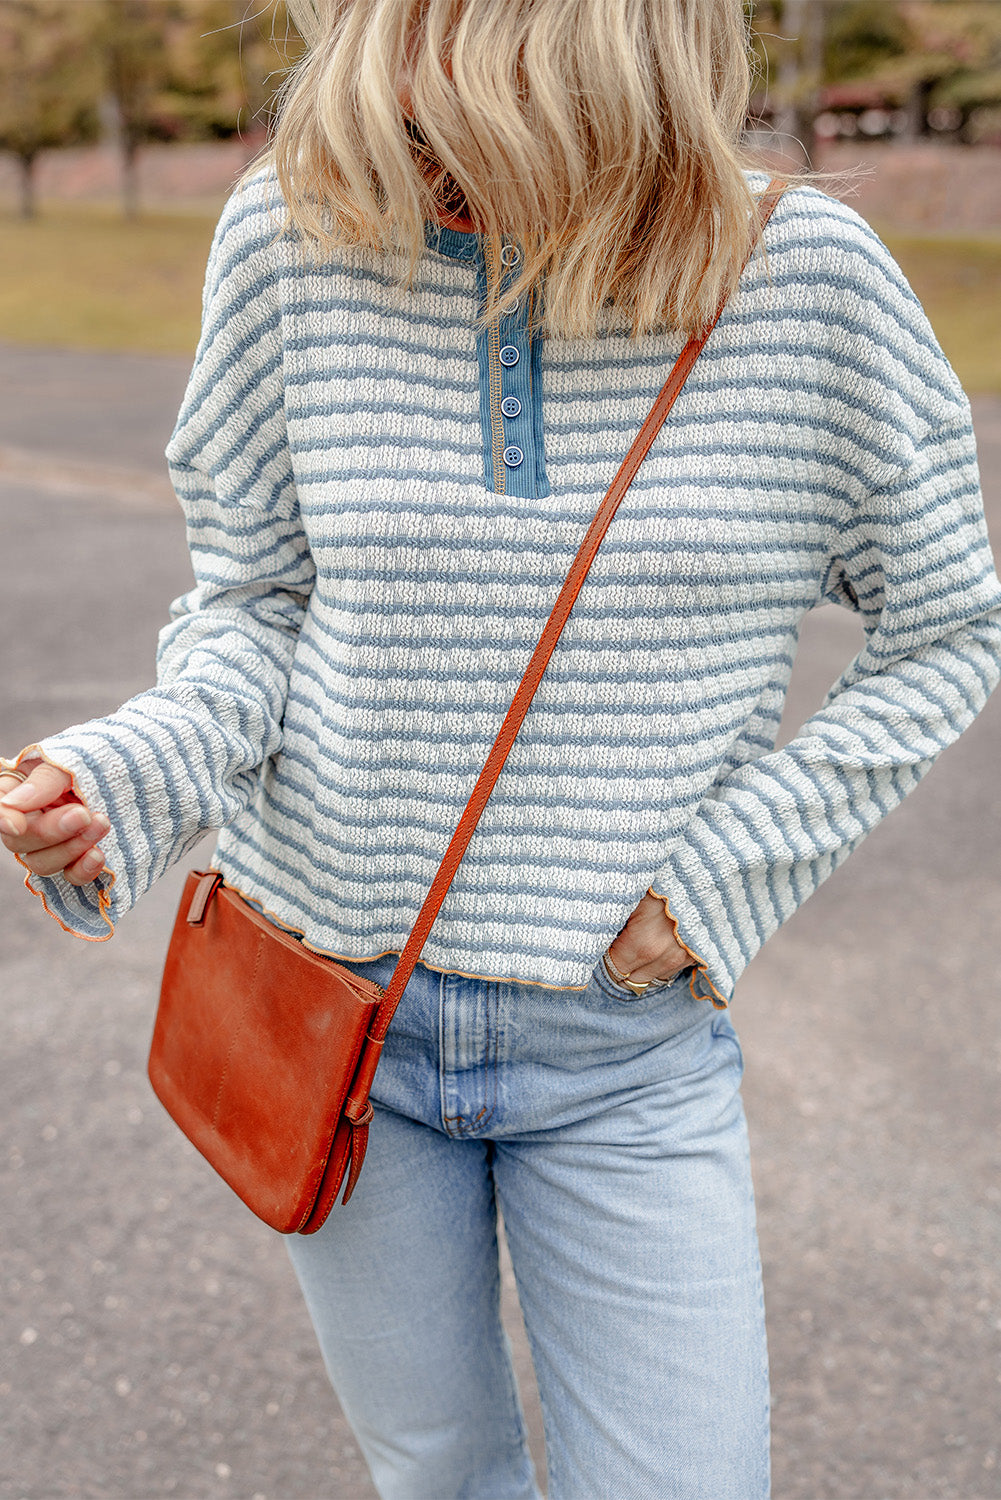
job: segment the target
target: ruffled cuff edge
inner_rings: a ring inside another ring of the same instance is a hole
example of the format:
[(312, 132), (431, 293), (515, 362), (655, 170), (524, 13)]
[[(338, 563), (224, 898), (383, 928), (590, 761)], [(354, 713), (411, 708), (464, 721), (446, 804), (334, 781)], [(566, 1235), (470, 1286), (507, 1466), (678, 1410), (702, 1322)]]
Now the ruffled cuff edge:
[[(89, 933), (69, 925), (52, 906), (44, 888), (33, 882), (52, 882), (51, 889), (57, 892), (68, 915), (73, 906), (81, 901), (82, 888), (73, 885), (61, 875), (40, 876), (31, 871), (19, 854), (14, 854), (18, 862), (27, 872), (24, 882), (25, 888), (39, 899), (45, 911), (67, 933), (84, 941), (103, 942), (114, 936), (115, 924), (111, 916), (112, 898), (111, 891), (116, 879), (114, 871), (105, 865), (95, 878), (106, 883), (97, 885), (96, 892), (99, 915), (108, 929), (104, 932)], [(71, 768), (61, 764), (43, 751), (38, 743), (25, 747), (13, 761), (0, 756), (0, 770), (18, 770), (25, 760), (41, 760), (69, 776), (73, 794), (90, 810), (90, 799), (83, 794), (76, 774)]]
[(675, 939), (691, 960), (694, 966), (689, 978), (689, 985), (692, 996), (697, 1000), (710, 1000), (715, 1009), (727, 1009), (730, 1003), (709, 977), (707, 961), (692, 949), (681, 934), (677, 918), (671, 909), (669, 897), (652, 886), (648, 887), (648, 894), (663, 902), (666, 914), (673, 925)]

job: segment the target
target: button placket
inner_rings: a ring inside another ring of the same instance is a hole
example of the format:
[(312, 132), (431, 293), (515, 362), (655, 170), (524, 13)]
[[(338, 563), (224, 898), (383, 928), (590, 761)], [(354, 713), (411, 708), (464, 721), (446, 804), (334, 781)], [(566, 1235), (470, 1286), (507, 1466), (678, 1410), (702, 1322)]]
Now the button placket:
[[(500, 408), (505, 421), (505, 446), (501, 457), (508, 471), (518, 470), (524, 463), (528, 432), (525, 422), (517, 422), (524, 410), (522, 401), (508, 389), (502, 399)], [(501, 303), (502, 322), (501, 327), (502, 344), (498, 355), (504, 370), (504, 385), (509, 388), (516, 368), (521, 364), (522, 351), (514, 340), (525, 338), (525, 328), (518, 323), (519, 301), (510, 297)], [(500, 259), (506, 271), (505, 280), (509, 286), (516, 274), (522, 255), (517, 246), (509, 244), (502, 247)], [(518, 373), (521, 377), (529, 362), (527, 358)]]
[(531, 297), (512, 298), (510, 289), (519, 274), (523, 254), (516, 245), (483, 246), (483, 260), (478, 270), (479, 289), (484, 296), (496, 285), (497, 315), (489, 326), (489, 336), (480, 339), (480, 406), (483, 431), (486, 483), (493, 492), (514, 497), (535, 498), (550, 494), (544, 470), (542, 416), (539, 406), (540, 343), (538, 335), (533, 336), (529, 315)]

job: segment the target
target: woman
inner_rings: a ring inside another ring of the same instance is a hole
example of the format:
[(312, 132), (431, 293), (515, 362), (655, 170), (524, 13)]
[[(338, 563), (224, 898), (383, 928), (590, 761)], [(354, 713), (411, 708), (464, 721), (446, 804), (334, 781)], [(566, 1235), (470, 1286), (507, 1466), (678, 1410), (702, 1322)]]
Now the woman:
[[(316, 1235), (288, 1242), (335, 1388), (386, 1500), (538, 1497), (498, 1308), (496, 1209), (502, 1210), (545, 1413), (551, 1500), (755, 1500), (768, 1494), (768, 1395), (762, 1294), (735, 1031), (727, 1009), (738, 975), (765, 940), (914, 785), (981, 708), (1001, 673), (1001, 594), (985, 532), (968, 404), (897, 266), (857, 215), (806, 184), (788, 190), (743, 275), (750, 217), (765, 181), (739, 154), (750, 77), (741, 0), (331, 0), (299, 15), (314, 44), (288, 89), (272, 155), (248, 175), (225, 208), (209, 258), (202, 337), (167, 461), (187, 519), (195, 579), (160, 638), (158, 685), (112, 715), (27, 746), (1, 780), (4, 842), (30, 870), (27, 883), (68, 930), (95, 940), (209, 828), (225, 878), (310, 946), (385, 984), (583, 532), (686, 337), (730, 293), (727, 309), (614, 520), (397, 1013), (372, 1093), (377, 1115), (359, 1188)], [(859, 612), (866, 643), (792, 742), (773, 748), (800, 621), (824, 599)]]

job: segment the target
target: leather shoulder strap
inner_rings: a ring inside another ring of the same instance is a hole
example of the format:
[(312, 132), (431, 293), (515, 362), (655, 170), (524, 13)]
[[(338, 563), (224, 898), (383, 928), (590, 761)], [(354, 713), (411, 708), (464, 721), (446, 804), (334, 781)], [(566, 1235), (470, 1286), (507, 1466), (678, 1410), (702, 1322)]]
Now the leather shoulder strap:
[[(460, 863), (519, 730), (560, 635), (612, 518), (722, 313), (725, 301), (710, 322), (686, 343), (589, 526), (506, 715), (395, 968), (369, 1033), (372, 1042), (382, 1041)], [(774, 177), (761, 199), (745, 266), (785, 188), (785, 181)]]

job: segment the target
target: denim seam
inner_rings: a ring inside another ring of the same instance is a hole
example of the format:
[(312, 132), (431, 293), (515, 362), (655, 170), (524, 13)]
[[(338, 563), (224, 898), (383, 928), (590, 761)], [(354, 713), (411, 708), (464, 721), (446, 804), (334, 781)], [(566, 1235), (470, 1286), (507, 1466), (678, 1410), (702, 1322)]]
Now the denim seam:
[(445, 1107), (447, 1095), (446, 1080), (447, 1069), (443, 1063), (441, 1075), (442, 1121), (446, 1133), (453, 1138), (470, 1138), (482, 1132), (495, 1116), (498, 1097), (499, 1023), (499, 990), (496, 984), (490, 983), (485, 986), (483, 1009), (484, 1043), (482, 1064), (479, 1070), (483, 1078), (482, 1104), (472, 1116), (460, 1113), (453, 1115), (446, 1113)]
[(477, 1128), (482, 1131), (493, 1119), (496, 1113), (498, 1093), (499, 1022), (499, 989), (495, 983), (487, 987), (484, 1011), (485, 1037), (484, 1060), (484, 1107), (476, 1121)]
[(453, 1138), (459, 1133), (452, 1128), (453, 1121), (461, 1118), (448, 1115), (448, 1093), (447, 1089), (448, 1067), (448, 1044), (446, 1038), (447, 1013), (445, 989), (446, 983), (446, 973), (439, 972), (439, 994), (438, 1017), (439, 1021), (438, 1054), (439, 1107), (442, 1128), (445, 1134)]
[[(764, 1397), (761, 1409), (762, 1429), (762, 1439), (759, 1448), (760, 1460), (761, 1500), (770, 1500), (771, 1492), (771, 1403), (770, 1368), (767, 1334), (762, 1344), (762, 1361), (759, 1368)], [(743, 1157), (747, 1170), (750, 1185), (748, 1195), (752, 1223), (756, 1218), (756, 1209), (749, 1136), (745, 1126), (743, 1145)], [(763, 1324), (766, 1318), (763, 1269), (759, 1245), (755, 1237), (754, 1255), (757, 1275), (758, 1304)], [(722, 1034), (735, 1045), (742, 1065), (743, 1056), (738, 1037), (731, 1027), (729, 1031)]]

